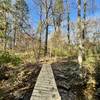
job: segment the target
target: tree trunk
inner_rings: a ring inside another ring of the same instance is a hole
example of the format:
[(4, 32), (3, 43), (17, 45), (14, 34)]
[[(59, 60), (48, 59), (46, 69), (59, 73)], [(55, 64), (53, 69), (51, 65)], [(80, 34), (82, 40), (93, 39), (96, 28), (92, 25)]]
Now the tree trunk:
[(84, 41), (86, 34), (86, 22), (85, 24), (86, 20), (86, 12), (87, 0), (84, 0), (84, 13), (83, 18), (84, 22), (83, 25), (84, 23), (83, 27), (84, 25), (83, 30), (82, 38)]
[(82, 48), (83, 50), (82, 43), (82, 36), (81, 23), (81, 0), (78, 0), (78, 12), (77, 25), (77, 31), (79, 46), (78, 44), (79, 49), (78, 60), (80, 66), (80, 70), (82, 68), (83, 56)]
[(5, 31), (4, 29), (5, 37), (5, 41), (4, 46), (4, 50), (6, 53), (7, 45), (7, 30), (8, 22), (7, 24), (6, 12), (5, 14), (5, 24), (6, 22), (5, 27)]
[(67, 33), (68, 40), (68, 44), (70, 44), (70, 14), (69, 9), (69, 5), (68, 1), (66, 1), (67, 3), (67, 29), (68, 35)]
[[(41, 53), (41, 43), (42, 41), (41, 40), (42, 30), (40, 30), (40, 34), (39, 41), (39, 50), (38, 59), (40, 59)], [(42, 7), (40, 5), (40, 22), (42, 22)], [(42, 28), (42, 27), (41, 26), (41, 28)]]
[(14, 33), (13, 44), (13, 49), (16, 45), (16, 26), (14, 29)]
[(48, 49), (47, 51), (48, 45), (48, 24), (46, 25), (46, 29), (45, 42), (45, 49), (44, 56), (47, 56)]
[(45, 1), (46, 5), (46, 30), (45, 41), (45, 45), (44, 56), (47, 56), (48, 50), (48, 26), (49, 28), (48, 21), (48, 11), (47, 0)]

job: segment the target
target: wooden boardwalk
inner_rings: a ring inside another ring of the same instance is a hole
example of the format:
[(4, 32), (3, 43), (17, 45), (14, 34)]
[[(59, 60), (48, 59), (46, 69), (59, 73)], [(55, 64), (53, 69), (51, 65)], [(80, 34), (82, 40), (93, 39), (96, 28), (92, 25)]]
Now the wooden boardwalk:
[(61, 100), (61, 98), (58, 91), (55, 81), (53, 73), (51, 66), (52, 65), (47, 64), (43, 64), (43, 66), (38, 77), (37, 81), (35, 86), (31, 97), (30, 100)]

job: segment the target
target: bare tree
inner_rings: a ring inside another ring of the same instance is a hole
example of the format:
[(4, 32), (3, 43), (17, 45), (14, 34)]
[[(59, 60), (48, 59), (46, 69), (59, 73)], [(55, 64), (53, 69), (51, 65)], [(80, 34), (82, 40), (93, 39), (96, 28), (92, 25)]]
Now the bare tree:
[(70, 5), (68, 0), (66, 0), (67, 4), (67, 29), (68, 35), (67, 33), (68, 40), (69, 45), (70, 43)]
[(47, 51), (48, 47), (48, 33), (49, 23), (48, 18), (49, 20), (49, 12), (52, 4), (52, 0), (50, 0), (49, 5), (48, 2), (49, 1), (45, 0), (45, 16), (46, 24), (46, 28), (45, 41), (45, 45), (44, 52), (44, 56), (47, 56), (48, 49)]
[(83, 22), (83, 31), (82, 38), (84, 41), (86, 34), (86, 18), (87, 6), (87, 0), (84, 0), (84, 9)]
[(79, 46), (78, 44), (79, 49), (78, 60), (80, 67), (81, 68), (82, 68), (83, 58), (83, 51), (82, 38), (82, 29), (81, 24), (82, 26), (81, 21), (81, 0), (77, 0), (78, 7), (77, 14), (78, 14), (77, 17), (77, 32), (78, 40), (79, 44), (78, 42)]

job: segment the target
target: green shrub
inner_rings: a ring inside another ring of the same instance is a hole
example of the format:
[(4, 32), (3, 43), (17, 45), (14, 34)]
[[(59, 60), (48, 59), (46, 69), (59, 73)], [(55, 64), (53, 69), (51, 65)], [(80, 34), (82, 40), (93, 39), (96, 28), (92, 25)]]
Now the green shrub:
[(0, 65), (8, 64), (9, 63), (15, 66), (21, 63), (21, 59), (18, 57), (14, 55), (12, 55), (8, 52), (2, 52), (1, 50), (0, 55)]
[(67, 56), (67, 50), (65, 50), (61, 48), (54, 48), (52, 51), (52, 56), (56, 56), (55, 55), (59, 57), (62, 57)]
[(96, 49), (98, 54), (100, 54), (100, 46), (97, 46)]
[(11, 61), (12, 65), (16, 66), (20, 64), (21, 63), (21, 59), (18, 57), (14, 55), (13, 57), (12, 55)]
[(9, 63), (11, 59), (11, 54), (10, 56), (8, 52), (1, 52), (0, 57), (0, 65), (4, 64), (5, 63)]
[(56, 56), (55, 55), (59, 57), (76, 57), (77, 55), (77, 51), (74, 47), (73, 49), (70, 45), (70, 47), (64, 48), (53, 48), (52, 51), (52, 56)]

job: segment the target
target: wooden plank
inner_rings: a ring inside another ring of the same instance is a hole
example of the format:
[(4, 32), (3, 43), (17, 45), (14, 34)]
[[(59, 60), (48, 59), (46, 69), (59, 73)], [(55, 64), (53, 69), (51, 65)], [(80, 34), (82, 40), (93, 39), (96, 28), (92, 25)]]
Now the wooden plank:
[(55, 81), (53, 73), (51, 66), (52, 65), (47, 64), (43, 64), (43, 66), (38, 77), (37, 81), (35, 86), (31, 97), (30, 100), (61, 100), (61, 98), (58, 91)]

